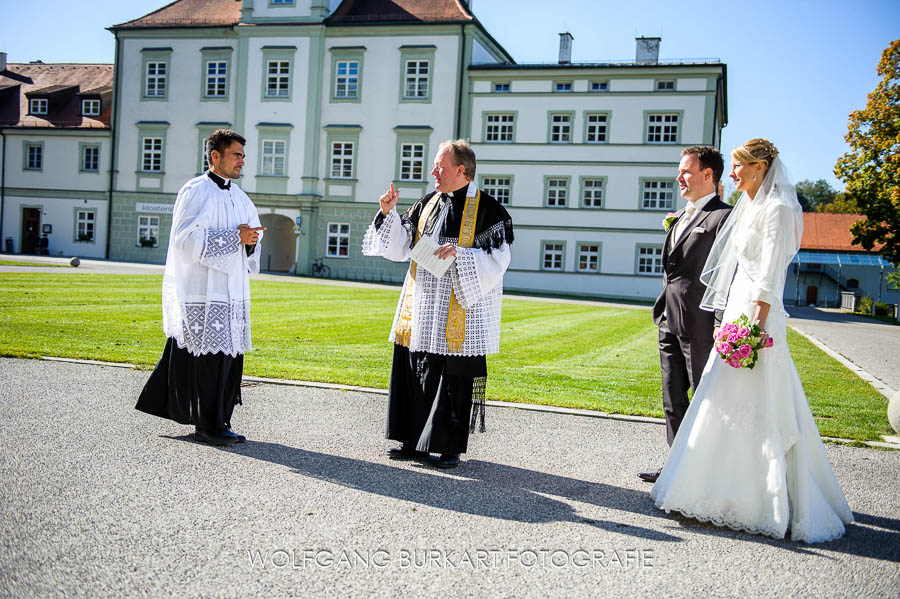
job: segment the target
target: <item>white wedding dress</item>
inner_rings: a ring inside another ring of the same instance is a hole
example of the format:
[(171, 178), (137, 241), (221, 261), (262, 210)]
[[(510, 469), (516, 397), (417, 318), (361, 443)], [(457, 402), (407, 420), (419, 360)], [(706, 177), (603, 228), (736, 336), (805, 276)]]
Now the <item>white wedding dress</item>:
[(811, 543), (836, 539), (844, 534), (844, 524), (853, 521), (852, 513), (825, 454), (824, 447), (786, 343), (786, 317), (781, 300), (790, 248), (781, 254), (764, 250), (771, 235), (792, 235), (789, 212), (771, 205), (744, 202), (730, 217), (738, 219), (732, 242), (736, 246), (737, 268), (724, 308), (723, 322), (732, 322), (742, 314), (753, 315), (754, 299), (763, 299), (772, 304), (764, 328), (774, 338), (774, 346), (761, 350), (754, 369), (730, 367), (713, 349), (691, 404), (683, 420), (651, 495), (657, 506), (667, 512), (674, 510), (694, 519), (782, 539), (790, 527), (792, 539)]

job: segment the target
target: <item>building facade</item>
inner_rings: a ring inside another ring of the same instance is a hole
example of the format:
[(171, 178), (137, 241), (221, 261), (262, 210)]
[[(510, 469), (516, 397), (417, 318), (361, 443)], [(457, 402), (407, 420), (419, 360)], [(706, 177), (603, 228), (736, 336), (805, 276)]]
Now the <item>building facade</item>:
[(5, 252), (26, 253), (104, 258), (106, 253), (109, 194), (109, 166), (111, 154), (110, 113), (113, 64), (6, 64), (5, 54), (0, 53), (0, 238)]
[(682, 148), (696, 144), (718, 145), (727, 118), (725, 65), (716, 61), (666, 62), (658, 60), (658, 38), (639, 38), (634, 62), (571, 64), (571, 36), (563, 33), (558, 63), (519, 65), (489, 34), (462, 0), (344, 0), (335, 6), (325, 0), (180, 0), (144, 17), (111, 28), (117, 39), (114, 127), (116, 143), (110, 228), (110, 259), (164, 262), (174, 196), (184, 182), (205, 170), (202, 141), (214, 128), (231, 127), (247, 137), (247, 160), (239, 185), (251, 195), (267, 228), (262, 266), (268, 270), (309, 274), (312, 261), (322, 259), (335, 277), (398, 282), (407, 266), (361, 256), (360, 238), (377, 210), (377, 199), (393, 182), (406, 206), (429, 191), (431, 162), (439, 142), (456, 137), (470, 138), (478, 157), (477, 183), (508, 206), (518, 234), (505, 286), (525, 291), (647, 299), (659, 294), (664, 215), (682, 205), (674, 178)]

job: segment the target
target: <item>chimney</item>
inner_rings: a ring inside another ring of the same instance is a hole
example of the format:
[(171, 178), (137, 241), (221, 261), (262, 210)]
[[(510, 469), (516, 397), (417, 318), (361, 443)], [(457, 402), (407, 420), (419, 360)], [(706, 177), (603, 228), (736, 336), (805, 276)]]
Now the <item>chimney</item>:
[(661, 39), (660, 37), (640, 37), (636, 39), (636, 64), (658, 64), (659, 50)]
[(7, 53), (5, 52), (0, 52), (0, 72), (6, 70), (7, 66)]
[(573, 37), (571, 33), (566, 32), (560, 33), (559, 60), (559, 64), (569, 64), (571, 61), (571, 54)]

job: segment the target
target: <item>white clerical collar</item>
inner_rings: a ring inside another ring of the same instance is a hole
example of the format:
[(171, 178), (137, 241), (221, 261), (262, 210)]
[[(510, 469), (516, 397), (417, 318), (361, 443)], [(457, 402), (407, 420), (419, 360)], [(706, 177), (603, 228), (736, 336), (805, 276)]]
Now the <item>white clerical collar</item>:
[(709, 201), (717, 195), (715, 191), (697, 200), (692, 202), (693, 204), (694, 210), (698, 211), (702, 209)]

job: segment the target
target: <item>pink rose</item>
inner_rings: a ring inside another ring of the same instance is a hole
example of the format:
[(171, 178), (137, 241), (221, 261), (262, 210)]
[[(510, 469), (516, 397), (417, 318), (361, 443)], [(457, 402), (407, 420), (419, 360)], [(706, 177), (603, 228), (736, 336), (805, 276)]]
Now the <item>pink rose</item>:
[(740, 368), (741, 366), (740, 360), (734, 355), (728, 359), (727, 363), (734, 368)]
[(732, 350), (732, 346), (728, 343), (724, 342), (719, 344), (717, 351), (721, 354), (725, 355), (729, 354)]
[(736, 331), (738, 327), (737, 326), (737, 325), (730, 323), (726, 323), (728, 324), (723, 325), (722, 329), (728, 333), (732, 333)]
[(743, 337), (747, 337), (751, 334), (750, 333), (749, 329), (745, 327), (740, 327), (737, 332), (738, 335), (743, 338)]
[(733, 344), (737, 343), (740, 339), (740, 338), (737, 334), (732, 332), (733, 333), (730, 333), (727, 339), (728, 342)]
[(772, 337), (767, 337), (764, 343), (764, 347), (768, 348), (773, 346), (774, 345), (774, 341)]
[(741, 358), (749, 357), (752, 353), (752, 348), (749, 344), (745, 344), (740, 346), (739, 351)]

